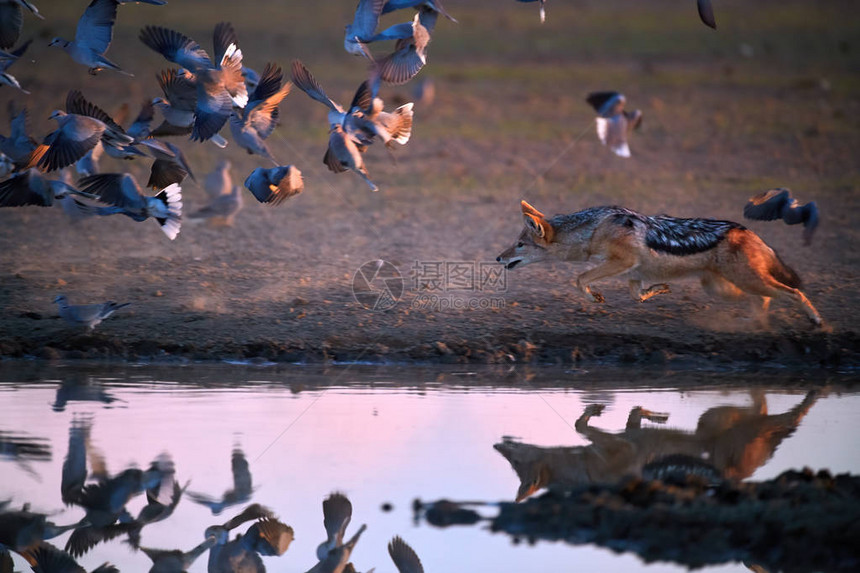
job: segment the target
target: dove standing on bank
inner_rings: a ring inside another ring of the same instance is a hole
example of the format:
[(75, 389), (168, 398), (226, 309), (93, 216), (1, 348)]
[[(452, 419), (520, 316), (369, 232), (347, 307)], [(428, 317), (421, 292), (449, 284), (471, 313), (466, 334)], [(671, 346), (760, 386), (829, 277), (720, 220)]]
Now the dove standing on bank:
[(818, 207), (814, 201), (801, 205), (796, 199), (792, 198), (790, 189), (784, 188), (776, 188), (751, 197), (744, 208), (744, 216), (749, 219), (767, 221), (781, 219), (788, 225), (803, 224), (803, 239), (806, 246), (810, 245), (819, 221)]
[(628, 111), (624, 109), (627, 100), (623, 94), (616, 92), (593, 92), (587, 96), (586, 101), (594, 108), (598, 115), (596, 119), (596, 128), (599, 140), (618, 156), (627, 158), (631, 156), (627, 139), (629, 134), (640, 126), (642, 121), (642, 114), (641, 110)]
[(259, 202), (271, 205), (277, 205), (290, 198), (302, 192), (304, 185), (301, 172), (295, 167), (290, 165), (266, 169), (258, 167), (246, 178), (244, 185), (254, 196)]
[(0, 49), (7, 50), (16, 44), (19, 38), (23, 25), (23, 8), (26, 8), (39, 19), (45, 19), (39, 12), (36, 6), (27, 0), (0, 0)]
[(86, 326), (90, 332), (100, 323), (105, 319), (112, 315), (115, 311), (131, 304), (129, 303), (118, 304), (113, 301), (109, 301), (97, 304), (75, 305), (69, 305), (66, 295), (59, 294), (54, 300), (58, 307), (60, 317), (70, 324), (81, 326)]

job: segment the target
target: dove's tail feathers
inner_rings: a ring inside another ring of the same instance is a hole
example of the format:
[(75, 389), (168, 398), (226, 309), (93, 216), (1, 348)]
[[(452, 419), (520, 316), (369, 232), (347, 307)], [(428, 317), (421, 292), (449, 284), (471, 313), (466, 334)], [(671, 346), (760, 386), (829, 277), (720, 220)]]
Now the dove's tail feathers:
[(393, 140), (402, 145), (405, 145), (411, 137), (413, 121), (413, 103), (408, 103), (399, 107), (393, 112), (394, 120), (392, 124), (390, 132)]
[(170, 240), (174, 240), (180, 231), (182, 218), (182, 202), (181, 187), (176, 184), (171, 184), (156, 195), (156, 199), (160, 200), (166, 205), (168, 212), (166, 217), (155, 218), (162, 230)]

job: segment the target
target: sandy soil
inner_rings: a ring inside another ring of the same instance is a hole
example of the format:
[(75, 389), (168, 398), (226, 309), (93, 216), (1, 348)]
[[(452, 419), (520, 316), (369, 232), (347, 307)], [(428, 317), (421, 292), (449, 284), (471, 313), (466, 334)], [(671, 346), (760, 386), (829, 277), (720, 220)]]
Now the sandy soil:
[[(720, 2), (718, 33), (701, 26), (692, 5), (682, 11), (677, 2), (553, 4), (543, 27), (533, 6), (486, 0), (451, 0), (445, 5), (461, 24), (440, 21), (423, 75), (433, 80), (437, 95), (432, 105), (416, 106), (413, 139), (390, 159), (381, 145), (368, 150), (368, 169), (382, 190), (374, 195), (354, 174), (331, 175), (321, 161), (327, 139), (325, 109), (296, 89), (281, 106), (282, 123), (270, 140), (275, 157), (298, 166), (305, 174), (305, 193), (274, 209), (256, 203), (249, 193), (233, 228), (186, 221), (177, 241), (168, 241), (155, 224), (114, 217), (72, 224), (59, 208), (0, 209), (0, 356), (54, 358), (249, 358), (285, 361), (476, 361), (619, 362), (740, 367), (758, 361), (795, 367), (858, 366), (858, 209), (860, 205), (860, 90), (856, 19), (839, 17), (851, 2), (814, 7), (805, 2)], [(640, 304), (629, 299), (623, 278), (601, 282), (606, 304), (590, 304), (574, 287), (575, 277), (590, 264), (552, 263), (512, 270), (481, 290), (480, 272), (499, 271), (492, 261), (520, 232), (519, 200), (524, 198), (548, 214), (571, 212), (591, 205), (618, 204), (643, 212), (740, 220), (746, 198), (774, 186), (791, 187), (798, 199), (818, 201), (823, 220), (811, 247), (802, 246), (801, 229), (778, 223), (748, 222), (805, 280), (805, 291), (829, 325), (816, 330), (796, 307), (775, 301), (768, 329), (753, 323), (748, 302), (710, 300), (694, 280), (672, 284), (672, 293)], [(152, 74), (168, 64), (136, 40), (137, 29), (148, 22), (174, 26), (208, 46), (213, 23), (228, 18), (236, 25), (247, 64), (259, 69), (271, 58), (286, 67), (300, 57), (334, 98), (346, 102), (364, 74), (364, 63), (342, 52), (340, 34), (354, 3), (329, 1), (305, 8), (269, 5), (271, 20), (227, 2), (176, 2), (164, 8), (124, 5), (109, 56), (135, 73), (134, 80), (105, 72), (94, 77), (45, 45), (56, 32), (71, 35), (78, 7), (44, 8), (45, 22), (25, 17), (28, 32), (37, 36), (28, 61), (10, 69), (33, 96), (0, 90), (0, 106), (10, 99), (30, 107), (33, 131), (39, 139), (53, 127), (46, 117), (74, 87), (108, 111), (160, 94)], [(644, 128), (631, 139), (631, 159), (616, 158), (596, 141), (587, 92), (619, 88), (645, 115)], [(361, 264), (379, 259), (392, 263), (403, 278), (403, 294), (393, 308), (376, 312), (356, 303), (351, 287)], [(51, 301), (61, 291), (74, 303), (132, 302), (89, 334), (64, 324)], [(235, 184), (264, 162), (233, 145), (224, 150), (179, 139), (200, 179), (224, 156), (232, 160)], [(144, 180), (149, 162), (103, 160), (103, 171), (129, 171)], [(205, 204), (204, 190), (187, 179), (183, 189), (187, 212)], [(411, 97), (410, 85), (382, 91), (391, 105)], [(476, 272), (478, 286), (460, 283), (456, 269)], [(211, 18), (195, 15), (200, 3), (213, 7)], [(452, 272), (435, 283), (430, 274), (447, 266)]]

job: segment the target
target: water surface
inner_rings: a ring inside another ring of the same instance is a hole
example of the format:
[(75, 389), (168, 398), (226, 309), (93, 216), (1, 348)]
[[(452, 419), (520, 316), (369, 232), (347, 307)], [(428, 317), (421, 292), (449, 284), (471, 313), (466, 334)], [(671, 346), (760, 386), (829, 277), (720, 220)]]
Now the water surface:
[[(88, 454), (102, 457), (111, 475), (133, 466), (143, 468), (166, 453), (175, 463), (177, 480), (189, 488), (171, 517), (142, 529), (143, 546), (188, 550), (202, 541), (206, 526), (224, 522), (252, 501), (268, 506), (295, 530), (295, 540), (283, 556), (263, 558), (270, 571), (302, 572), (315, 565), (315, 548), (324, 538), (321, 501), (334, 490), (346, 493), (355, 508), (349, 535), (362, 523), (369, 525), (351, 559), (359, 570), (395, 571), (385, 549), (392, 536), (401, 535), (418, 553), (427, 571), (538, 571), (564, 568), (593, 571), (679, 571), (685, 568), (669, 563), (645, 565), (633, 554), (618, 555), (602, 548), (554, 543), (516, 544), (481, 527), (439, 529), (413, 523), (413, 499), (513, 500), (522, 485), (510, 463), (493, 446), (506, 439), (533, 446), (579, 446), (592, 452), (600, 440), (632, 436), (625, 430), (631, 411), (638, 406), (669, 416), (666, 422), (643, 420), (640, 426), (657, 437), (636, 447), (647, 448), (669, 436), (695, 443), (705, 421), (727, 412), (754, 428), (742, 437), (720, 438), (719, 448), (741, 448), (736, 441), (762, 442), (750, 433), (776, 420), (784, 429), (767, 451), (729, 469), (752, 481), (771, 478), (790, 468), (826, 468), (833, 472), (860, 472), (860, 453), (851, 437), (860, 434), (860, 394), (839, 376), (806, 380), (786, 374), (652, 373), (637, 370), (465, 369), (345, 366), (328, 368), (223, 366), (131, 367), (47, 367), (18, 363), (0, 367), (0, 437), (6, 446), (0, 459), (0, 499), (51, 514), (55, 524), (75, 523), (85, 515), (80, 507), (63, 505), (60, 497), (62, 469), (73, 427), (89, 431)], [(108, 560), (124, 571), (147, 571), (150, 561), (119, 538), (98, 545), (77, 560), (89, 570)], [(254, 489), (238, 503), (217, 513), (191, 499), (190, 493), (220, 498), (234, 487), (231, 465), (235, 455), (246, 460)], [(592, 436), (576, 430), (575, 422), (592, 403), (604, 405), (602, 413), (589, 420)], [(147, 501), (139, 495), (126, 507), (134, 516)], [(710, 571), (745, 571), (741, 564), (725, 564)], [(188, 571), (206, 572), (205, 554)], [(51, 540), (62, 548), (69, 534)]]

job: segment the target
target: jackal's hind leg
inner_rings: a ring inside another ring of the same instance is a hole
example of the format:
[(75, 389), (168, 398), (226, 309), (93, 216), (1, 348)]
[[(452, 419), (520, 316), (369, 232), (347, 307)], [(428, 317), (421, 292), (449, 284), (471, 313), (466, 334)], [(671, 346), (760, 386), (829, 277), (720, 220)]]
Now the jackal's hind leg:
[[(803, 308), (810, 320), (817, 326), (823, 326), (822, 320), (818, 312), (803, 292), (798, 289), (788, 286), (769, 276), (763, 277), (767, 289), (771, 291), (764, 295), (766, 298), (778, 296), (782, 298), (788, 298), (792, 299)], [(763, 306), (767, 308), (768, 303)]]
[(751, 304), (752, 306), (753, 318), (758, 325), (758, 326), (764, 329), (768, 329), (770, 325), (768, 312), (772, 297), (757, 297), (753, 296)]
[(704, 272), (701, 278), (701, 283), (705, 291), (710, 295), (730, 299), (734, 299), (742, 297), (745, 293), (733, 283), (721, 276), (711, 272)]
[(655, 284), (643, 289), (641, 280), (630, 280), (629, 285), (630, 297), (637, 301), (643, 302), (656, 295), (662, 294), (666, 294), (671, 292), (669, 285), (664, 283)]

